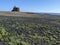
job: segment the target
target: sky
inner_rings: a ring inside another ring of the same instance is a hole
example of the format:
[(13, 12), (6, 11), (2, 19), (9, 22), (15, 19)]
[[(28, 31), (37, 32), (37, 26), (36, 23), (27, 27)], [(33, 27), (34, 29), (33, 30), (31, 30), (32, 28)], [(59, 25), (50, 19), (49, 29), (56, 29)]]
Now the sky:
[(11, 11), (14, 6), (19, 7), (22, 12), (38, 12), (41, 13), (39, 12), (50, 13), (60, 13), (60, 0), (0, 0), (0, 11)]

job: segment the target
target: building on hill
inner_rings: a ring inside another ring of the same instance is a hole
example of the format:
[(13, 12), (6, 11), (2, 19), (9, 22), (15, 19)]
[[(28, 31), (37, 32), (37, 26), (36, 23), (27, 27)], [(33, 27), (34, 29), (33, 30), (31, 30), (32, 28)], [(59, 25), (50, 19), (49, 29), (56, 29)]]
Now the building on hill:
[(19, 12), (20, 10), (18, 7), (14, 6), (12, 10), (12, 12)]

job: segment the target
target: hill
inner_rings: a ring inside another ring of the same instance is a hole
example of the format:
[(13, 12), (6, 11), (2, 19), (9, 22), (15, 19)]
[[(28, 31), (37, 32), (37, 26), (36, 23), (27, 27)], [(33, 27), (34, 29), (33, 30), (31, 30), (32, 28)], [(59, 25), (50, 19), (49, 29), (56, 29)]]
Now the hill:
[(60, 16), (55, 15), (43, 14), (37, 14), (29, 12), (0, 12), (0, 45), (60, 45)]

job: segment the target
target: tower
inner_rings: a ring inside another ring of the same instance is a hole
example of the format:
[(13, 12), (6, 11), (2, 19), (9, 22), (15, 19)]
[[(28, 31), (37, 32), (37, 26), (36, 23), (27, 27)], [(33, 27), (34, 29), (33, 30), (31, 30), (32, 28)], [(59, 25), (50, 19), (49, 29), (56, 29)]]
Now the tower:
[(19, 12), (20, 10), (18, 7), (14, 6), (12, 10), (12, 12)]

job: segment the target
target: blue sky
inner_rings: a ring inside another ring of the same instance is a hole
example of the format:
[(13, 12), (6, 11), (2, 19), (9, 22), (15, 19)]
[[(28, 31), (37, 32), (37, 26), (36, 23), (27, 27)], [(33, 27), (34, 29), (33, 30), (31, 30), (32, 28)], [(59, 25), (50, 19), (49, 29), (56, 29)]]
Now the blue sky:
[(19, 7), (21, 11), (28, 12), (40, 12), (53, 13), (60, 13), (60, 0), (0, 0), (0, 11), (11, 11), (11, 9), (15, 6)]

